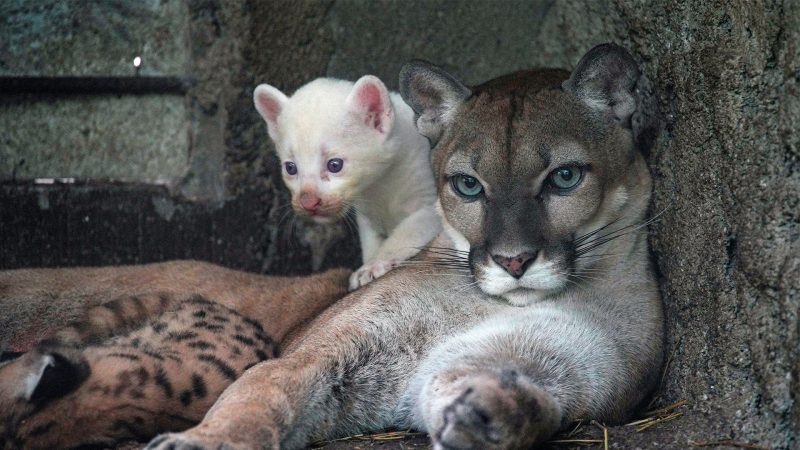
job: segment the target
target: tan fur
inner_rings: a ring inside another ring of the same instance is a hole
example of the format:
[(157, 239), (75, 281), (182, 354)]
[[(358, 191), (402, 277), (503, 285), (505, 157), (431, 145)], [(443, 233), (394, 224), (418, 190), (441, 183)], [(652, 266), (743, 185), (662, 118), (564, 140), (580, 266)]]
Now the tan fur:
[(100, 305), (120, 297), (158, 293), (170, 296), (176, 300), (184, 299), (191, 295), (200, 295), (236, 310), (249, 317), (273, 318), (267, 326), (268, 333), (279, 341), (296, 324), (314, 316), (336, 299), (338, 290), (335, 282), (309, 283), (298, 285), (296, 277), (266, 276), (238, 271), (199, 261), (172, 261), (145, 265), (92, 268), (42, 269), (23, 269), (0, 272), (0, 344), (7, 343), (10, 351), (24, 351), (82, 316), (87, 308)]
[[(639, 73), (629, 53), (614, 45), (602, 45), (588, 52), (567, 80), (565, 72), (533, 71), (502, 78), (470, 90), (439, 68), (420, 61), (403, 68), (400, 91), (418, 115), (418, 129), (434, 143), (434, 167), (445, 231), (407, 267), (399, 268), (339, 301), (289, 344), (281, 358), (260, 362), (225, 390), (200, 424), (182, 433), (165, 434), (153, 440), (147, 449), (300, 449), (315, 441), (394, 426), (429, 431), (435, 449), (526, 449), (541, 442), (574, 419), (587, 418), (611, 423), (625, 420), (652, 389), (662, 362), (663, 312), (642, 223), (649, 200), (650, 178), (642, 156), (636, 151), (628, 124), (634, 106), (632, 90)], [(556, 192), (545, 183), (558, 167), (585, 167), (585, 180), (572, 191)], [(481, 181), (486, 194), (470, 199), (454, 196), (452, 179), (462, 173)], [(527, 253), (537, 256), (517, 278), (503, 272), (494, 257)]]
[[(90, 308), (73, 324), (58, 331), (20, 358), (0, 364), (0, 449), (25, 448), (69, 448), (81, 445), (111, 445), (123, 439), (145, 440), (162, 431), (184, 429), (198, 422), (223, 390), (250, 366), (277, 355), (278, 345), (291, 330), (301, 326), (346, 292), (350, 271), (339, 269), (303, 278), (269, 277), (232, 271), (204, 263), (185, 261), (134, 267), (13, 271), (2, 273), (7, 293), (25, 289), (16, 283), (39, 279), (40, 302), (57, 296), (71, 308), (80, 311), (82, 302), (101, 303), (106, 294), (168, 288), (168, 292), (124, 296)], [(18, 301), (4, 296), (3, 302)]]

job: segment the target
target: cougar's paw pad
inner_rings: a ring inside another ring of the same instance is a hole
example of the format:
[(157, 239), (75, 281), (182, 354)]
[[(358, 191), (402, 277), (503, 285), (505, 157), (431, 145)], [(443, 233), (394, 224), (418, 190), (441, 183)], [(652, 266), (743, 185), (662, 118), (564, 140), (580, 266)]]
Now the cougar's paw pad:
[(492, 413), (476, 394), (474, 388), (469, 387), (459, 397), (444, 409), (442, 426), (433, 436), (435, 449), (470, 449), (489, 448), (501, 441), (500, 431), (492, 417)]
[(350, 290), (354, 290), (371, 282), (384, 275), (395, 267), (399, 266), (402, 260), (396, 259), (390, 259), (388, 260), (380, 260), (364, 265), (351, 274), (349, 281)]
[(540, 429), (535, 423), (542, 412), (536, 389), (528, 378), (511, 369), (499, 373), (476, 375), (466, 383), (463, 392), (444, 408), (441, 427), (432, 434), (434, 448), (444, 450), (493, 449), (517, 448), (520, 443), (517, 434), (522, 433), (531, 433), (535, 436)]

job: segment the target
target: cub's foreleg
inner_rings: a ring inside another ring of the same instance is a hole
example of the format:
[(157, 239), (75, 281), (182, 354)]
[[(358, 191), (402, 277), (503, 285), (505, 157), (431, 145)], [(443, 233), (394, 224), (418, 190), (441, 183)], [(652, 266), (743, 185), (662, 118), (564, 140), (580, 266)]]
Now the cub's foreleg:
[[(414, 256), (441, 231), (441, 222), (432, 206), (428, 206), (415, 211), (399, 223), (389, 236), (384, 241), (377, 241), (380, 245), (364, 252), (364, 264), (352, 274), (350, 281), (350, 289), (352, 290), (367, 284), (380, 277), (410, 258)], [(372, 232), (368, 221), (359, 221), (359, 232), (368, 235)], [(365, 238), (362, 238), (362, 247), (364, 247)]]
[[(26, 351), (42, 339), (51, 336), (53, 332), (69, 324), (85, 318), (87, 309), (124, 297), (157, 292), (185, 298), (190, 294), (197, 294), (216, 299), (221, 298), (227, 281), (238, 277), (237, 272), (218, 266), (198, 261), (172, 261), (168, 262), (127, 266), (26, 269), (0, 271), (0, 348), (6, 343), (13, 351)], [(245, 277), (258, 277), (258, 275), (240, 273)]]

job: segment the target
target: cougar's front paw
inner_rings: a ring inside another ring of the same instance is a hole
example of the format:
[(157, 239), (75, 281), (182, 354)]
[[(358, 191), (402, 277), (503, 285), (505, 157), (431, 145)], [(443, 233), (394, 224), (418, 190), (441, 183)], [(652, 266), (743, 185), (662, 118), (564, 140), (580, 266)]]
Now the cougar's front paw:
[(237, 420), (229, 415), (225, 421), (203, 421), (196, 426), (180, 433), (166, 433), (158, 436), (149, 443), (145, 450), (249, 450), (257, 448), (264, 449), (278, 449), (280, 444), (280, 436), (275, 427), (263, 422), (256, 423), (245, 420)]
[(351, 291), (367, 284), (382, 276), (399, 265), (403, 261), (399, 259), (389, 259), (387, 260), (380, 260), (364, 265), (351, 274), (349, 281), (349, 287)]
[(165, 450), (169, 449), (176, 450), (204, 450), (212, 448), (202, 444), (201, 442), (185, 438), (180, 433), (168, 433), (159, 435), (149, 442), (145, 449), (146, 450)]
[(533, 384), (530, 379), (513, 370), (508, 370), (500, 373), (489, 373), (475, 375), (465, 382), (463, 392), (443, 410), (443, 419), (439, 428), (432, 431), (433, 448), (437, 450), (500, 449), (526, 448), (548, 437), (558, 429), (560, 422), (560, 413), (552, 397)]
[(249, 447), (239, 446), (225, 442), (217, 442), (213, 440), (191, 437), (181, 433), (170, 433), (157, 436), (148, 444), (145, 450), (240, 450), (244, 450)]

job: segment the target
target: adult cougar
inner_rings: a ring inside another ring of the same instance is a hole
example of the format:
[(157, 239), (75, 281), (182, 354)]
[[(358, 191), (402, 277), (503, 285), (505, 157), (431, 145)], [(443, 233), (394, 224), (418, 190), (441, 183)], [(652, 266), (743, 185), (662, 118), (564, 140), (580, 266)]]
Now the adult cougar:
[(642, 224), (648, 204), (651, 182), (643, 157), (635, 150), (629, 123), (636, 106), (632, 92), (639, 73), (627, 51), (610, 43), (589, 50), (572, 74), (557, 70), (534, 70), (507, 75), (470, 89), (439, 68), (424, 62), (408, 63), (401, 72), (401, 93), (417, 114), (417, 129), (433, 143), (433, 163), (444, 230), (410, 267), (401, 267), (348, 296), (321, 314), (303, 335), (291, 342), (281, 358), (256, 364), (224, 392), (199, 425), (183, 433), (162, 435), (150, 442), (150, 449), (302, 448), (314, 440), (397, 426), (429, 431), (436, 449), (523, 449), (546, 439), (563, 425), (580, 417), (617, 422), (625, 419), (653, 386), (662, 361), (662, 308)]

